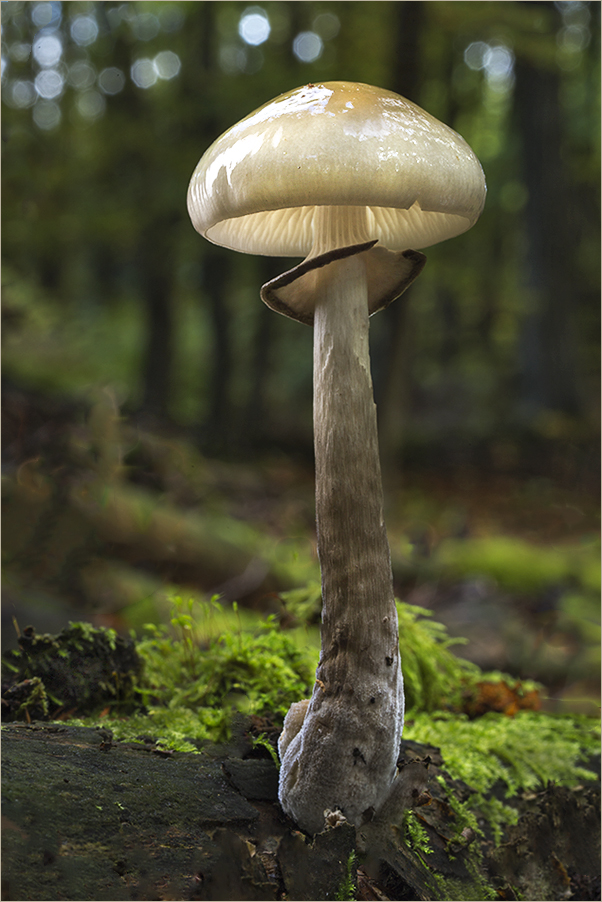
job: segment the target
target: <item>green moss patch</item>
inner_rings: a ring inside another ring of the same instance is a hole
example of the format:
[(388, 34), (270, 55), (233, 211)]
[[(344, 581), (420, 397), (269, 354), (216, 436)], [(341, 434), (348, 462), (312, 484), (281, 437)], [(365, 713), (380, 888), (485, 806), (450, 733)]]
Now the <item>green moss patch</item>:
[(19, 649), (7, 652), (2, 658), (2, 692), (3, 704), (2, 719), (30, 721), (47, 717), (55, 718), (77, 711), (97, 711), (107, 706), (121, 712), (134, 710), (140, 705), (134, 689), (142, 671), (142, 661), (137, 652), (133, 641), (122, 639), (111, 629), (96, 629), (85, 623), (72, 623), (58, 635), (37, 635), (32, 627), (26, 628), (18, 639)]
[(477, 575), (487, 576), (509, 591), (521, 593), (537, 592), (554, 585), (576, 585), (584, 592), (600, 593), (600, 552), (599, 543), (590, 542), (579, 545), (548, 547), (535, 546), (515, 537), (500, 535), (458, 540), (446, 539), (440, 546), (436, 555), (436, 562), (442, 574), (452, 578), (461, 578)]
[(557, 716), (538, 712), (520, 711), (513, 718), (490, 713), (471, 721), (464, 715), (450, 715), (440, 711), (436, 715), (416, 714), (404, 729), (404, 737), (439, 747), (448, 772), (455, 779), (460, 779), (481, 793), (489, 792), (497, 782), (503, 787), (503, 795), (508, 799), (520, 789), (534, 788), (551, 781), (568, 787), (597, 777), (590, 768), (584, 766), (592, 755), (600, 754), (600, 731), (598, 722), (584, 716)]
[[(3, 693), (5, 716), (27, 720), (70, 717), (70, 726), (105, 727), (101, 735), (142, 746), (144, 751), (217, 752), (243, 714), (251, 753), (276, 758), (275, 743), (289, 704), (311, 694), (319, 651), (319, 631), (308, 614), (317, 600), (317, 587), (311, 584), (288, 599), (305, 613), (295, 629), (284, 629), (277, 619), (222, 605), (217, 598), (204, 601), (173, 596), (170, 622), (164, 626), (146, 625), (141, 635), (124, 640), (111, 631), (73, 623), (58, 636), (37, 636), (33, 630), (25, 630), (18, 649), (3, 659)], [(490, 872), (497, 850), (504, 850), (511, 831), (518, 830), (532, 803), (555, 786), (577, 794), (598, 779), (595, 767), (600, 745), (599, 723), (584, 716), (555, 716), (537, 711), (540, 686), (519, 682), (504, 674), (484, 674), (478, 667), (454, 655), (446, 629), (421, 608), (399, 603), (400, 643), (408, 707), (402, 747), (432, 756), (427, 802), (423, 798), (402, 820), (399, 836), (409, 858), (399, 858), (401, 846), (391, 852), (395, 873), (402, 873), (411, 859), (437, 899), (497, 898)], [(345, 857), (348, 867), (338, 889), (339, 898), (353, 898), (356, 866)]]

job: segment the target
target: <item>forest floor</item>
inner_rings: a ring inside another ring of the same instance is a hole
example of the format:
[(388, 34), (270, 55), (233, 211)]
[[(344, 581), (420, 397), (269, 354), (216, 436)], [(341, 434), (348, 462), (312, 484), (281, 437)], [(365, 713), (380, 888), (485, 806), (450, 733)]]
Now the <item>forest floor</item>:
[[(69, 621), (85, 619), (126, 632), (147, 622), (165, 620), (170, 610), (166, 595), (206, 593), (263, 613), (283, 616), (282, 593), (319, 579), (314, 520), (314, 486), (311, 462), (276, 453), (246, 463), (209, 460), (175, 430), (150, 431), (122, 417), (107, 392), (90, 408), (7, 385), (3, 397), (3, 648), (15, 646), (16, 630), (33, 623), (38, 632), (59, 632)], [(385, 473), (385, 513), (391, 548), (396, 594), (406, 602), (428, 608), (453, 636), (469, 640), (459, 652), (485, 669), (500, 669), (547, 685), (551, 706), (589, 712), (599, 699), (600, 510), (598, 474), (575, 463), (575, 456), (557, 449), (540, 469), (415, 468), (396, 474)]]
[[(487, 831), (477, 835), (462, 806), (475, 795), (472, 786), (450, 778), (439, 748), (404, 738), (399, 765), (429, 766), (428, 792), (406, 839), (369, 825), (361, 836), (344, 824), (309, 840), (286, 819), (276, 801), (277, 765), (267, 749), (256, 742), (257, 724), (240, 722), (229, 745), (205, 744), (201, 753), (171, 751), (142, 736), (135, 743), (115, 740), (110, 729), (77, 727), (66, 721), (56, 724), (28, 723), (4, 726), (4, 899), (45, 899), (53, 886), (56, 898), (106, 899), (278, 899), (355, 898), (360, 900), (470, 898), (598, 899), (599, 784), (531, 787), (517, 794), (518, 821), (507, 830), (502, 848)], [(149, 623), (168, 623), (175, 595), (200, 599), (217, 594), (226, 608), (235, 600), (242, 611), (276, 616), (284, 631), (300, 622), (319, 623), (319, 577), (313, 513), (313, 471), (305, 461), (275, 454), (250, 463), (208, 460), (179, 434), (144, 429), (121, 418), (108, 396), (88, 410), (8, 388), (4, 408), (3, 537), (5, 570), (2, 607), (4, 649), (44, 632), (58, 633), (70, 621), (88, 621), (126, 636)], [(385, 481), (386, 511), (396, 592), (407, 603), (429, 609), (453, 637), (466, 637), (459, 652), (485, 670), (501, 670), (518, 680), (539, 680), (545, 712), (596, 714), (599, 710), (599, 504), (594, 482), (505, 472), (487, 473), (465, 467), (447, 471), (415, 468)], [(263, 722), (273, 748), (279, 731)], [(494, 788), (487, 803), (494, 812), (500, 805)], [(302, 587), (300, 604), (290, 601)]]

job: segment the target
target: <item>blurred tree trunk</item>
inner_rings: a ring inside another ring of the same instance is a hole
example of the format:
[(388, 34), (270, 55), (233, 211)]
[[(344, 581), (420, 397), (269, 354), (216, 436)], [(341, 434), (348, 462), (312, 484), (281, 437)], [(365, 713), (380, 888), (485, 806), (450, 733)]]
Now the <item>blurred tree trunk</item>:
[[(526, 264), (526, 283), (532, 297), (532, 307), (524, 317), (519, 352), (522, 378), (521, 403), (525, 415), (531, 420), (546, 411), (558, 411), (568, 414), (579, 414), (581, 407), (576, 368), (576, 350), (574, 330), (575, 306), (579, 299), (579, 291), (572, 261), (574, 250), (574, 232), (570, 217), (560, 216), (558, 212), (572, 209), (562, 156), (563, 136), (559, 70), (554, 67), (537, 67), (529, 59), (520, 59), (516, 66), (515, 111), (522, 147), (522, 157), (528, 196), (525, 210), (527, 233)], [(544, 3), (558, 19), (560, 28), (561, 18), (553, 3)]]
[[(260, 449), (269, 438), (269, 408), (266, 395), (274, 335), (274, 313), (264, 304), (260, 302), (258, 297), (258, 306), (249, 379), (249, 388), (243, 420), (243, 431), (242, 442), (252, 449)], [(282, 273), (287, 265), (279, 258), (262, 257), (259, 262), (257, 292), (259, 296), (259, 286)]]
[(142, 367), (143, 388), (142, 411), (160, 419), (166, 419), (169, 415), (170, 387), (173, 361), (173, 322), (171, 304), (171, 297), (173, 278), (173, 261), (169, 236), (171, 224), (160, 218), (144, 229), (138, 251), (138, 278), (146, 315), (147, 331), (145, 351)]
[[(228, 276), (232, 269), (232, 253), (199, 238), (199, 251), (202, 255), (202, 303), (208, 306), (212, 353), (209, 380), (205, 390), (207, 399), (206, 412), (201, 422), (199, 444), (204, 453), (220, 455), (231, 449), (232, 429), (232, 409), (231, 390), (233, 363), (232, 330), (227, 304)], [(202, 3), (200, 15), (192, 19), (193, 29), (188, 36), (196, 56), (196, 67), (189, 72), (188, 89), (190, 97), (194, 98), (193, 137), (198, 134), (200, 142), (196, 164), (209, 145), (231, 122), (225, 119), (220, 94), (222, 74), (217, 57), (218, 46), (216, 16), (218, 11), (214, 3)]]
[[(402, 444), (404, 428), (409, 406), (412, 338), (411, 333), (411, 320), (408, 314), (408, 306), (411, 296), (411, 287), (408, 292), (395, 302), (382, 316), (386, 316), (387, 324), (377, 335), (374, 358), (382, 361), (380, 367), (374, 371), (375, 391), (378, 409), (380, 454), (384, 475), (397, 464)], [(420, 41), (425, 22), (423, 2), (402, 2), (397, 5), (396, 51), (393, 57), (399, 62), (393, 73), (391, 89), (414, 102), (419, 102), (419, 90), (422, 78)]]
[(203, 260), (203, 277), (205, 301), (208, 303), (213, 336), (213, 352), (210, 381), (207, 392), (208, 398), (208, 410), (201, 429), (201, 448), (211, 454), (221, 454), (229, 447), (232, 408), (230, 391), (233, 361), (230, 324), (226, 301), (227, 275), (230, 265), (229, 257), (231, 253), (213, 245), (207, 245)]

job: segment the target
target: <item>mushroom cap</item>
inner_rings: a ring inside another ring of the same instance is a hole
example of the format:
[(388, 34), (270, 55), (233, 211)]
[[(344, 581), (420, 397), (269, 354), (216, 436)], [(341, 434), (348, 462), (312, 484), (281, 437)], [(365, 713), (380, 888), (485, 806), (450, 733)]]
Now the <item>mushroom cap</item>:
[(241, 252), (279, 256), (305, 256), (312, 250), (314, 213), (319, 206), (360, 208), (367, 232), (360, 240), (375, 239), (392, 252), (426, 247), (464, 232), (476, 222), (483, 208), (486, 192), (485, 176), (477, 158), (462, 136), (408, 100), (388, 90), (357, 83), (331, 82), (310, 84), (280, 95), (230, 128), (209, 147), (195, 169), (188, 189), (188, 210), (195, 229), (212, 242)]

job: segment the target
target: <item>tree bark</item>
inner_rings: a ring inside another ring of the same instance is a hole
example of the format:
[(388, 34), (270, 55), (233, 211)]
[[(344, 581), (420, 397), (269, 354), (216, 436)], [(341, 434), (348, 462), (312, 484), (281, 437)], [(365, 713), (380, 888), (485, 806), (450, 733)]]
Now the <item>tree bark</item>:
[[(524, 173), (528, 194), (526, 205), (527, 246), (525, 255), (526, 281), (532, 300), (532, 307), (524, 318), (520, 347), (520, 364), (522, 375), (522, 404), (524, 412), (530, 421), (548, 409), (576, 415), (582, 409), (577, 373), (574, 328), (575, 305), (579, 296), (572, 261), (573, 236), (569, 217), (571, 206), (565, 168), (561, 157), (563, 140), (559, 95), (560, 77), (557, 68), (536, 67), (525, 59), (518, 59), (516, 67), (515, 109), (522, 142)], [(554, 4), (546, 3), (555, 16)]]
[[(153, 900), (171, 898), (186, 900), (252, 900), (356, 898), (366, 900), (476, 898), (475, 879), (480, 877), (494, 897), (505, 898), (599, 900), (599, 783), (570, 789), (552, 786), (527, 796), (517, 826), (508, 828), (499, 847), (477, 836), (458, 842), (449, 840), (461, 829), (437, 778), (447, 774), (437, 749), (401, 742), (400, 759), (406, 768), (424, 770), (430, 804), (417, 797), (412, 804), (432, 849), (427, 856), (412, 848), (402, 833), (385, 824), (370, 824), (356, 833), (348, 824), (328, 829), (311, 842), (284, 816), (276, 801), (277, 769), (266, 750), (264, 759), (252, 745), (251, 721), (235, 721), (232, 740), (223, 746), (208, 744), (202, 754), (170, 753), (151, 742), (116, 742), (108, 730), (73, 727), (66, 723), (4, 724), (3, 729), (2, 899)], [(459, 799), (469, 798), (471, 788), (455, 780), (453, 789)], [(428, 773), (423, 765), (406, 763), (428, 754)]]
[(203, 423), (201, 444), (204, 450), (213, 454), (220, 454), (228, 449), (232, 418), (231, 397), (230, 391), (233, 360), (231, 341), (231, 331), (225, 296), (227, 283), (228, 253), (214, 246), (209, 246), (206, 250), (203, 263), (204, 269), (204, 291), (209, 305), (213, 334), (213, 354), (211, 366), (211, 379), (208, 392), (209, 408)]
[(142, 408), (144, 412), (163, 419), (169, 417), (169, 411), (173, 354), (173, 320), (171, 304), (172, 271), (171, 243), (169, 236), (171, 223), (160, 218), (143, 231), (138, 254), (139, 283), (146, 315), (146, 343), (142, 369), (143, 389)]
[[(405, 425), (409, 411), (411, 391), (410, 386), (412, 358), (412, 322), (407, 310), (412, 295), (406, 295), (396, 301), (386, 313), (387, 324), (379, 323), (376, 358), (381, 360), (374, 374), (379, 409), (380, 439), (381, 458), (386, 477), (388, 469), (395, 469), (402, 448)], [(422, 77), (420, 47), (422, 31), (424, 26), (424, 2), (403, 2), (396, 4), (396, 44), (395, 59), (399, 62), (394, 69), (390, 89), (418, 104)]]

